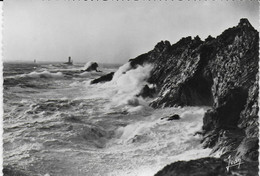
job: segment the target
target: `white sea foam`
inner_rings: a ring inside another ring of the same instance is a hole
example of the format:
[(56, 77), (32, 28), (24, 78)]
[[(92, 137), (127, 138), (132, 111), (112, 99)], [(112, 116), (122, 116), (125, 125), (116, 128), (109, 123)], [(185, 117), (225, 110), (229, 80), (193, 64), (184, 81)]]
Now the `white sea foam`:
[(84, 73), (80, 73), (79, 76), (83, 77), (87, 77), (91, 76), (91, 73), (89, 72), (82, 72)]
[(115, 73), (112, 80), (109, 82), (92, 85), (91, 86), (90, 81), (86, 82), (86, 87), (92, 95), (87, 95), (85, 96), (92, 99), (95, 98), (105, 98), (110, 100), (110, 105), (109, 103), (110, 108), (120, 107), (131, 113), (141, 112), (145, 109), (147, 109), (148, 104), (147, 100), (145, 100), (141, 97), (137, 97), (144, 85), (150, 85), (147, 81), (150, 75), (150, 73), (153, 67), (152, 65), (139, 66), (135, 69), (131, 69), (130, 63), (126, 63), (126, 64), (120, 67)]
[(78, 75), (81, 77), (92, 78), (93, 76), (93, 78), (97, 76), (101, 76), (105, 73), (99, 72), (89, 72), (85, 71), (87, 72), (83, 72)]
[(146, 105), (146, 102), (140, 97), (136, 97), (136, 96), (147, 83), (147, 79), (149, 78), (151, 70), (152, 70), (153, 66), (149, 64), (143, 66), (139, 66), (135, 69), (129, 69), (131, 68), (130, 63), (127, 63), (118, 69), (118, 70), (114, 75), (112, 81), (108, 84), (112, 84), (116, 85), (117, 93), (113, 98), (113, 102), (115, 102), (118, 106), (123, 105), (132, 105), (130, 106)]
[(62, 78), (64, 75), (60, 72), (54, 73), (48, 72), (50, 71), (44, 70), (46, 71), (38, 72), (35, 71), (28, 74), (19, 75), (21, 76), (19, 77), (24, 77), (39, 78)]
[(95, 63), (95, 62), (90, 61), (88, 62), (84, 65), (83, 70), (84, 70), (88, 69), (91, 65)]
[(138, 91), (146, 84), (147, 84), (146, 80), (148, 79), (150, 75), (150, 71), (153, 69), (152, 65), (143, 65), (145, 66), (140, 66), (135, 69), (132, 69), (126, 72), (116, 76), (112, 81), (116, 82), (117, 85), (122, 91), (127, 92), (131, 92), (134, 90), (138, 89)]
[[(124, 127), (118, 128), (116, 135), (117, 139), (114, 141), (117, 145), (113, 144), (111, 150), (112, 148), (114, 152), (119, 151), (125, 154), (123, 158), (129, 158), (131, 161), (131, 167), (122, 167), (121, 170), (116, 170), (107, 175), (130, 176), (140, 176), (153, 175), (165, 166), (175, 161), (196, 159), (210, 155), (210, 149), (203, 149), (200, 143), (201, 137), (193, 134), (196, 132), (201, 130), (202, 124), (202, 118), (204, 113), (207, 108), (189, 107), (185, 108), (167, 108), (159, 110), (155, 110), (151, 115), (138, 120), (136, 123), (132, 123)], [(175, 121), (168, 121), (167, 118), (161, 120), (161, 117), (169, 116), (174, 113), (179, 114), (182, 119)], [(130, 161), (121, 161), (122, 163), (126, 162), (125, 164)]]
[(127, 63), (120, 67), (119, 68), (115, 73), (113, 77), (112, 82), (118, 80), (121, 75), (126, 73), (127, 71), (131, 69), (131, 66), (129, 62), (127, 62)]

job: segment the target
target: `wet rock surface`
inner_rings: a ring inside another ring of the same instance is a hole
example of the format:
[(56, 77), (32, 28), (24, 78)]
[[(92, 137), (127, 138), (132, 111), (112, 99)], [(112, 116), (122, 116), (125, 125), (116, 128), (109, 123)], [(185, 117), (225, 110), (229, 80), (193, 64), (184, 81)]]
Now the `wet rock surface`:
[(155, 88), (151, 88), (147, 85), (145, 85), (141, 91), (137, 96), (142, 96), (143, 98), (147, 98), (148, 97), (153, 98), (155, 93)]
[(175, 114), (171, 116), (166, 120), (170, 121), (175, 120), (179, 120), (180, 118), (181, 117), (177, 114)]
[(114, 73), (115, 72), (111, 72), (111, 73), (105, 75), (91, 81), (91, 84), (95, 84), (105, 82), (111, 81), (113, 77)]
[(239, 167), (238, 166), (229, 167), (229, 169), (226, 168), (231, 164), (229, 164), (223, 160), (219, 158), (211, 158), (207, 157), (209, 158), (203, 158), (195, 160), (185, 161), (179, 161), (166, 166), (162, 170), (155, 174), (155, 176), (239, 176), (237, 175), (255, 176), (258, 172), (258, 163), (241, 163)]
[(89, 65), (84, 71), (98, 71), (97, 68), (98, 68), (98, 64), (95, 62), (91, 62)]
[(166, 119), (167, 121), (178, 120), (180, 119), (180, 116), (178, 114), (174, 114), (170, 116), (162, 117), (161, 120), (162, 120)]

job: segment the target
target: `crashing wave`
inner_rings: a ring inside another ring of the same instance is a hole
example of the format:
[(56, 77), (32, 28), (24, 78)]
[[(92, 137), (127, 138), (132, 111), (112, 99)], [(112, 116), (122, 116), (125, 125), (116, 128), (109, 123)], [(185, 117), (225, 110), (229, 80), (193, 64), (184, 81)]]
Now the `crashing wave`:
[(112, 84), (116, 86), (117, 92), (113, 99), (114, 102), (118, 102), (116, 103), (119, 107), (119, 105), (129, 105), (133, 106), (146, 105), (145, 100), (144, 102), (143, 98), (135, 96), (141, 91), (141, 90), (144, 86), (145, 85), (149, 84), (146, 80), (150, 77), (150, 73), (153, 68), (153, 66), (149, 64), (147, 64), (143, 66), (139, 66), (135, 69), (131, 69), (130, 63), (126, 63), (125, 65), (121, 66), (118, 70), (114, 75), (112, 81), (106, 84)]
[(60, 72), (54, 73), (48, 72), (50, 71), (44, 70), (46, 71), (38, 72), (35, 71), (28, 74), (19, 75), (21, 76), (19, 77), (23, 77), (38, 78), (61, 78), (65, 76)]

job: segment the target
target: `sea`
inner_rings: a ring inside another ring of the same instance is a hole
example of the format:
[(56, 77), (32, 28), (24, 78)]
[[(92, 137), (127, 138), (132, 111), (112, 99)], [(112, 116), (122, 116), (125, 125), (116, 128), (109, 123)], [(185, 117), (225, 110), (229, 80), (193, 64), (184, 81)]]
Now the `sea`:
[[(99, 64), (99, 72), (94, 71), (90, 72), (84, 71), (90, 63), (80, 63), (72, 65), (67, 65), (60, 63), (4, 63), (3, 74), (3, 106), (4, 110), (3, 121), (3, 166), (10, 169), (28, 176), (152, 176), (168, 164), (181, 160), (189, 160), (209, 156), (211, 150), (202, 148), (200, 132), (203, 124), (203, 116), (208, 107), (177, 107), (154, 109), (148, 105), (154, 98), (143, 99), (137, 95), (145, 84), (153, 67), (152, 65), (139, 66), (135, 69), (130, 69), (129, 62), (123, 65), (111, 64)], [(111, 72), (115, 72), (113, 79), (109, 82), (94, 84), (90, 84), (91, 80)], [(170, 115), (179, 114), (180, 120), (167, 120)]]

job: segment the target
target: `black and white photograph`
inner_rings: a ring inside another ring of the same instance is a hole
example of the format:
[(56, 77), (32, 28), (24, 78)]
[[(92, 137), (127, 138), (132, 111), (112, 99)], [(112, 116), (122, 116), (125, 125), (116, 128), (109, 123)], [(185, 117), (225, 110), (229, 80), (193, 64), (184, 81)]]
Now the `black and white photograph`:
[(2, 8), (2, 105), (2, 176), (257, 176), (259, 171), (259, 106), (259, 0), (4, 0)]

